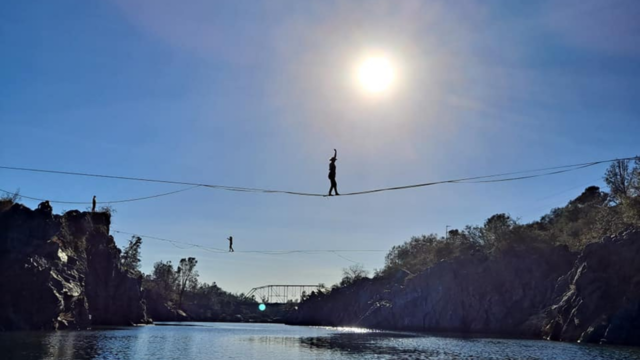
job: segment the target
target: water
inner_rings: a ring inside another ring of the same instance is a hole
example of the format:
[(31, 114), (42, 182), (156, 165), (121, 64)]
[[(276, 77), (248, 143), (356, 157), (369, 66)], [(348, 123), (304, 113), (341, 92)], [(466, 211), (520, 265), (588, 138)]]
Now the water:
[(40, 332), (0, 333), (0, 359), (22, 360), (26, 359), (121, 359), (152, 360), (231, 359), (289, 360), (328, 359), (348, 359), (353, 360), (374, 359), (485, 360), (613, 360), (640, 359), (640, 349), (620, 347), (583, 345), (542, 341), (476, 338), (467, 339), (429, 336), (418, 334), (369, 331), (364, 329), (348, 329), (297, 327), (265, 324), (186, 323), (168, 325), (75, 332)]

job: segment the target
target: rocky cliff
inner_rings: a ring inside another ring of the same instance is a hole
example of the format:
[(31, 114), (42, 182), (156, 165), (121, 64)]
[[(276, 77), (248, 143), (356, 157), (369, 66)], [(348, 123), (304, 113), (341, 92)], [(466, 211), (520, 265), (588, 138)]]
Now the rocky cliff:
[(580, 255), (570, 272), (560, 278), (557, 284), (556, 296), (559, 300), (546, 311), (544, 333), (546, 338), (555, 340), (640, 345), (640, 229), (634, 229), (604, 239), (600, 242), (588, 245)]
[(49, 206), (42, 206), (34, 211), (22, 205), (3, 202), (0, 206), (0, 302), (0, 330), (37, 330), (70, 328), (77, 329), (86, 328), (92, 325), (126, 325), (147, 321), (141, 290), (141, 279), (134, 277), (120, 267), (120, 252), (109, 233), (110, 215), (106, 213), (94, 213), (70, 211), (62, 215), (53, 215)]
[(411, 276), (397, 274), (396, 278), (363, 279), (349, 286), (332, 291), (329, 295), (314, 295), (299, 305), (298, 310), (288, 320), (288, 324), (339, 326), (359, 326), (385, 329), (490, 334), (509, 336), (521, 336), (568, 341), (600, 342), (640, 345), (640, 230), (632, 230), (587, 246), (581, 254), (574, 254), (564, 247), (535, 247), (506, 250), (497, 257), (490, 258), (482, 253), (441, 262), (421, 273)]

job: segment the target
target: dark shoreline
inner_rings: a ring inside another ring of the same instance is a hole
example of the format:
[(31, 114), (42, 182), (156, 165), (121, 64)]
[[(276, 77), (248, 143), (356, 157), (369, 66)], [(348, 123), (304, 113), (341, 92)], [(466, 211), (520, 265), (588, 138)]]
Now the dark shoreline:
[(640, 346), (640, 260), (640, 229), (631, 229), (588, 245), (578, 255), (561, 246), (527, 247), (506, 251), (496, 258), (481, 256), (460, 257), (438, 263), (425, 271), (412, 276), (400, 274), (395, 278), (381, 277), (371, 279), (365, 278), (327, 293), (311, 294), (285, 321), (289, 325), (324, 326), (349, 326), (396, 331), (406, 331), (435, 334), (479, 334), (500, 338), (518, 338)]

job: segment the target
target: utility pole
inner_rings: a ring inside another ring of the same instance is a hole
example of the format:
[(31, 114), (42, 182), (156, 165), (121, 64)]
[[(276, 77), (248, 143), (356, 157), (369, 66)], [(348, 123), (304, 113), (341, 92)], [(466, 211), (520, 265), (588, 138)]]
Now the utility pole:
[(449, 239), (448, 238), (448, 228), (452, 226), (448, 225), (446, 225), (445, 234), (445, 240)]

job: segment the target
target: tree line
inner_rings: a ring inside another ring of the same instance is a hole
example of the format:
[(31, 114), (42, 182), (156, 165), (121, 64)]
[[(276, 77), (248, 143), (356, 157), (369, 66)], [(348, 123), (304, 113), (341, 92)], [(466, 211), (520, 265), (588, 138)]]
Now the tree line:
[[(589, 186), (578, 196), (570, 201), (564, 206), (553, 209), (538, 220), (528, 223), (522, 223), (505, 213), (496, 214), (486, 219), (482, 225), (468, 225), (461, 229), (451, 229), (443, 236), (433, 234), (415, 236), (402, 244), (393, 246), (385, 257), (384, 268), (374, 270), (374, 278), (392, 277), (400, 271), (412, 276), (442, 261), (462, 256), (472, 256), (476, 255), (491, 257), (499, 256), (509, 249), (554, 246), (563, 245), (574, 251), (580, 251), (588, 244), (600, 240), (605, 236), (614, 234), (632, 227), (640, 227), (640, 157), (633, 161), (623, 160), (613, 162), (605, 172), (604, 179), (609, 191), (604, 191), (596, 186)], [(341, 281), (330, 287), (320, 286), (319, 291), (309, 294), (305, 298), (328, 295), (332, 290), (343, 288), (369, 277), (369, 272), (360, 264), (356, 264), (344, 269)]]
[(633, 161), (621, 160), (612, 163), (605, 173), (604, 180), (608, 187), (608, 191), (604, 191), (596, 186), (587, 187), (579, 196), (571, 200), (563, 207), (555, 208), (536, 221), (524, 224), (504, 213), (496, 214), (490, 217), (481, 226), (469, 225), (461, 229), (451, 229), (444, 237), (433, 234), (417, 236), (402, 244), (393, 247), (386, 256), (384, 268), (375, 272), (379, 275), (389, 275), (399, 271), (405, 271), (412, 274), (422, 271), (438, 262), (459, 256), (479, 253), (490, 256), (494, 256), (509, 248), (529, 246), (546, 246), (567, 245), (571, 250), (579, 251), (590, 243), (598, 241), (604, 237), (632, 227), (640, 227), (640, 157)]
[[(257, 320), (265, 320), (256, 317), (257, 301), (252, 297), (247, 297), (244, 293), (238, 294), (230, 293), (218, 287), (215, 282), (211, 284), (199, 281), (199, 274), (196, 268), (198, 262), (195, 257), (182, 258), (175, 267), (171, 261), (159, 261), (155, 263), (150, 274), (143, 274), (140, 270), (140, 265), (142, 238), (133, 235), (128, 244), (122, 251), (120, 258), (122, 267), (142, 278), (142, 286), (148, 309), (153, 317), (162, 320), (169, 315), (156, 309), (163, 309), (172, 312), (181, 311), (191, 319), (199, 320), (224, 321), (242, 320), (242, 315)], [(239, 314), (241, 318), (237, 318)]]
[[(412, 275), (420, 272), (439, 262), (461, 256), (478, 255), (492, 257), (514, 248), (564, 245), (574, 251), (579, 251), (587, 245), (604, 237), (632, 227), (640, 227), (640, 157), (633, 161), (623, 160), (613, 162), (605, 172), (604, 180), (608, 188), (606, 192), (596, 186), (590, 186), (564, 206), (553, 209), (538, 220), (528, 223), (522, 223), (505, 213), (496, 214), (486, 219), (482, 225), (468, 225), (461, 229), (451, 229), (444, 237), (433, 234), (416, 236), (402, 244), (392, 247), (385, 257), (385, 267), (374, 271), (374, 277), (392, 276), (399, 271)], [(231, 294), (224, 291), (215, 284), (199, 283), (196, 258), (183, 258), (175, 268), (170, 261), (156, 263), (151, 274), (144, 275), (143, 287), (149, 298), (181, 308), (204, 309), (211, 316), (220, 316), (224, 313), (238, 313), (245, 304), (255, 304), (256, 300), (240, 294)], [(311, 296), (326, 294), (335, 289), (345, 287), (369, 277), (369, 272), (359, 263), (343, 269), (342, 280), (330, 288), (320, 283), (318, 292), (304, 295), (303, 300)], [(139, 252), (142, 239), (134, 236), (121, 255), (123, 266), (139, 273)]]

